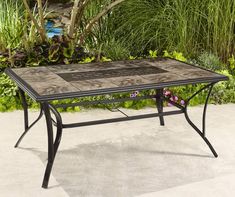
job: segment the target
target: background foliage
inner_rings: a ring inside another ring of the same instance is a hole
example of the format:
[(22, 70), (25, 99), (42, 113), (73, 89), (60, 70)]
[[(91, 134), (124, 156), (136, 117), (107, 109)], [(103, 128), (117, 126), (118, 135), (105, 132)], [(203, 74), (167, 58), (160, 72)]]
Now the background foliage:
[(226, 60), (234, 53), (235, 45), (235, 0), (200, 0), (202, 1), (194, 0), (139, 0), (127, 0), (107, 18), (109, 26), (109, 34), (130, 50), (133, 54), (145, 53), (150, 49), (157, 49), (160, 51), (166, 50), (171, 51), (176, 50), (192, 56), (198, 55), (203, 50), (210, 52), (220, 57), (221, 59)]
[[(65, 36), (57, 36), (45, 43), (41, 43), (35, 28), (23, 6), (21, 0), (0, 0), (0, 111), (5, 111), (17, 109), (21, 109), (20, 101), (16, 91), (16, 87), (6, 75), (2, 73), (5, 67), (10, 67), (38, 66), (52, 64), (66, 64), (82, 62), (89, 62), (99, 60), (107, 61), (111, 60), (128, 59), (163, 56), (173, 58), (191, 63), (212, 70), (219, 72), (228, 76), (230, 80), (228, 81), (219, 83), (215, 86), (211, 96), (211, 103), (219, 104), (231, 102), (235, 102), (235, 0), (193, 0), (189, 1), (183, 0), (127, 0), (105, 15), (93, 26), (91, 34), (85, 38), (85, 43), (83, 47), (79, 46), (75, 43), (70, 42), (69, 38)], [(93, 16), (100, 12), (103, 5), (107, 5), (112, 0), (93, 0), (86, 8), (80, 30), (82, 31), (85, 27), (86, 22), (90, 20)], [(201, 85), (178, 87), (170, 89), (171, 93), (180, 100), (185, 98), (197, 90), (200, 89)], [(122, 107), (138, 109), (142, 107), (155, 105), (152, 100), (144, 100), (142, 101), (129, 101), (111, 107)], [(194, 105), (201, 104), (205, 97), (207, 92), (202, 92), (202, 94), (195, 98), (191, 104)], [(34, 108), (38, 105), (28, 98), (30, 105)], [(114, 97), (130, 96), (130, 93), (119, 95), (110, 95)], [(74, 108), (68, 108), (67, 111), (80, 111), (79, 107)], [(32, 8), (34, 16), (38, 20), (37, 12)], [(75, 102), (75, 100), (66, 100), (62, 102)], [(104, 107), (101, 104), (94, 107)], [(98, 98), (84, 98), (90, 100)], [(147, 92), (139, 92), (140, 95)]]

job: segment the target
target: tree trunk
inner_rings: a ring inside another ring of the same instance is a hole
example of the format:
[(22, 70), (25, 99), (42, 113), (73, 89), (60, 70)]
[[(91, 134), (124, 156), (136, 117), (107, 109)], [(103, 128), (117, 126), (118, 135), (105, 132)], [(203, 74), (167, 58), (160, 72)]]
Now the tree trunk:
[(45, 29), (41, 27), (40, 26), (38, 23), (36, 19), (33, 15), (30, 8), (28, 3), (27, 0), (23, 0), (23, 2), (28, 13), (30, 18), (35, 26), (39, 34), (42, 41), (43, 42), (45, 42), (47, 38), (45, 31)]

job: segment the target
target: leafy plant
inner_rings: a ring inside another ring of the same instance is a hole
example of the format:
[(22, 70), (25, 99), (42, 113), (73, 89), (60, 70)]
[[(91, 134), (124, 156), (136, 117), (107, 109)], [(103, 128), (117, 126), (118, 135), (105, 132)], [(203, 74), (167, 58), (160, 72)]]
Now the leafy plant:
[(21, 107), (20, 101), (16, 95), (17, 95), (17, 88), (10, 78), (4, 74), (0, 74), (0, 111), (7, 111), (11, 110), (20, 109)]
[(220, 61), (219, 57), (211, 53), (206, 52), (202, 52), (204, 53), (201, 53), (199, 57), (198, 56), (197, 61), (199, 65), (205, 67), (203, 68), (207, 68), (207, 69), (216, 71), (221, 70), (225, 68), (224, 64)]
[(186, 62), (187, 60), (183, 55), (183, 53), (175, 51), (174, 51), (171, 53), (167, 52), (169, 51), (164, 50), (163, 58), (164, 57), (168, 57), (181, 61)]
[(229, 67), (228, 68), (231, 73), (231, 74), (235, 75), (235, 58), (233, 54), (232, 57), (228, 59), (229, 65)]
[(234, 95), (235, 89), (235, 76), (231, 75), (228, 71), (229, 70), (221, 70), (220, 73), (229, 77), (229, 80), (227, 81), (220, 82), (216, 84), (212, 92), (211, 99), (214, 103), (222, 104), (227, 103), (235, 103), (235, 93)]
[(7, 66), (8, 68), (8, 59), (6, 53), (4, 56), (4, 53), (0, 53), (0, 72), (3, 71)]
[(55, 36), (47, 42), (42, 44), (35, 44), (30, 51), (16, 49), (12, 50), (11, 54), (12, 54), (10, 57), (8, 53), (4, 53), (0, 54), (0, 71), (2, 68), (2, 72), (5, 67), (12, 66), (16, 67), (35, 66), (47, 65), (56, 64), (64, 64), (77, 63), (84, 60), (85, 59), (90, 56), (84, 51), (85, 50), (81, 47), (76, 45), (74, 46), (70, 39), (68, 37), (61, 35), (63, 36)]
[(81, 61), (85, 54), (82, 48), (80, 47), (75, 47), (69, 38), (65, 36), (54, 36), (51, 40), (49, 49), (48, 54), (48, 58), (49, 62), (54, 63), (63, 63), (68, 64), (71, 62), (78, 61), (76, 62)]
[(157, 50), (153, 50), (155, 51), (151, 50), (150, 49), (149, 54), (151, 58), (156, 58), (157, 56)]
[(0, 74), (0, 97), (9, 96), (9, 97), (14, 96), (16, 96), (17, 92), (17, 88), (11, 79), (4, 73), (2, 74)]

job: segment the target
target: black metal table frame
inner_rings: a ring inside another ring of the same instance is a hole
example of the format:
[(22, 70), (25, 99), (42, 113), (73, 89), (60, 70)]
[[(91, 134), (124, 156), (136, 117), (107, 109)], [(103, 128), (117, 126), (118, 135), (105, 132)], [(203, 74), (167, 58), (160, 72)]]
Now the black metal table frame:
[[(208, 102), (212, 89), (214, 85), (218, 81), (206, 83), (203, 87), (192, 95), (186, 100), (184, 105), (179, 104), (173, 101), (172, 101), (163, 94), (163, 88), (157, 88), (155, 95), (138, 96), (133, 98), (127, 98), (113, 99), (90, 101), (84, 101), (76, 103), (64, 104), (53, 105), (50, 101), (39, 101), (41, 107), (39, 115), (37, 119), (29, 125), (28, 114), (28, 106), (25, 95), (25, 91), (23, 91), (19, 86), (19, 93), (24, 111), (24, 122), (25, 130), (14, 147), (18, 147), (18, 146), (25, 135), (39, 120), (44, 114), (45, 116), (47, 128), (48, 146), (48, 159), (43, 181), (42, 185), (43, 189), (48, 187), (49, 180), (53, 164), (61, 139), (63, 129), (68, 128), (79, 127), (93, 125), (108, 123), (141, 119), (148, 118), (159, 117), (160, 121), (160, 125), (164, 126), (164, 116), (179, 114), (184, 114), (187, 121), (206, 143), (215, 157), (219, 157), (209, 141), (206, 137), (205, 126), (206, 114)], [(61, 116), (57, 109), (61, 107), (66, 108), (66, 107), (87, 105), (100, 104), (107, 104), (119, 102), (123, 102), (129, 100), (140, 100), (143, 99), (155, 99), (156, 103), (157, 113), (146, 114), (142, 115), (128, 116), (117, 118), (107, 119), (76, 123), (64, 124)], [(188, 106), (191, 100), (197, 95), (207, 89), (208, 93), (205, 101), (204, 106), (202, 117), (202, 129), (200, 129), (193, 123), (188, 114)], [(166, 101), (170, 103), (179, 109), (175, 110), (164, 112), (163, 109), (163, 102)], [(54, 140), (53, 128), (53, 124), (56, 128), (56, 135)], [(55, 117), (55, 121), (52, 117), (53, 113)]]

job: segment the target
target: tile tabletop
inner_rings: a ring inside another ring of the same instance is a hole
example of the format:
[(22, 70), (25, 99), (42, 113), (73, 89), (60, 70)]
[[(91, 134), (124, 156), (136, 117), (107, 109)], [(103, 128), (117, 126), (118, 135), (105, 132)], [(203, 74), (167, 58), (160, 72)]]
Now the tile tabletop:
[(32, 67), (7, 69), (6, 72), (21, 88), (26, 89), (29, 94), (33, 96), (35, 100), (42, 100), (47, 98), (49, 100), (63, 98), (62, 94), (67, 98), (77, 96), (82, 96), (85, 91), (87, 96), (92, 95), (97, 95), (104, 92), (111, 93), (119, 90), (121, 91), (139, 89), (137, 90), (181, 85), (208, 82), (215, 82), (228, 79), (225, 76), (188, 64), (175, 60), (167, 58), (158, 58), (154, 59), (131, 60), (110, 62), (81, 64), (59, 65), (41, 67)]

